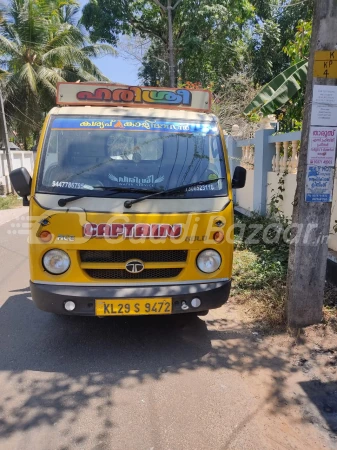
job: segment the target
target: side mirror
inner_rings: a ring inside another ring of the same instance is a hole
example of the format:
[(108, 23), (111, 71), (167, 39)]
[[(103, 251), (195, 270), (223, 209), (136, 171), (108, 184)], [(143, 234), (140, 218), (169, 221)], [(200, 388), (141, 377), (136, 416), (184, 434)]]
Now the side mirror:
[(22, 167), (12, 171), (9, 176), (12, 184), (15, 190), (19, 195), (19, 196), (23, 198), (23, 205), (28, 207), (29, 202), (27, 197), (30, 196), (32, 179), (29, 173), (26, 168)]
[(246, 180), (246, 169), (240, 166), (237, 166), (235, 169), (232, 181), (232, 188), (235, 189), (243, 188), (245, 186)]

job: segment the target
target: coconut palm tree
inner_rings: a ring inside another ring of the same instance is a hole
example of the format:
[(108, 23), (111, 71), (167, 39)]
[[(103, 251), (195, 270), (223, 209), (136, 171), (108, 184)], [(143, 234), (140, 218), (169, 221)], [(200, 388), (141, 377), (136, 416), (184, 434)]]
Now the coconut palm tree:
[(8, 121), (16, 130), (21, 138), (26, 140), (29, 135), (39, 132), (44, 115), (55, 103), (56, 88), (57, 82), (68, 81), (109, 81), (89, 58), (107, 55), (115, 55), (115, 50), (108, 44), (93, 44), (80, 26), (75, 25), (75, 15), (80, 7), (75, 0), (11, 0), (8, 7), (3, 7), (0, 12), (0, 85), (5, 101), (5, 108)]

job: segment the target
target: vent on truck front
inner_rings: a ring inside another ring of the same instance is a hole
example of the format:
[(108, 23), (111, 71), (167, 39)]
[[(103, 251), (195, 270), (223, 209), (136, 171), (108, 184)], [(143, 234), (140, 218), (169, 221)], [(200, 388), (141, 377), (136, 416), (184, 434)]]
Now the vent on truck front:
[(180, 273), (182, 269), (180, 268), (163, 268), (161, 269), (145, 269), (139, 273), (130, 273), (125, 270), (117, 269), (88, 269), (84, 271), (92, 278), (99, 279), (147, 279), (170, 278), (177, 277)]
[(187, 259), (188, 250), (156, 250), (144, 251), (132, 250), (124, 251), (118, 250), (114, 251), (106, 250), (84, 250), (80, 252), (80, 257), (82, 262), (121, 263), (126, 262), (131, 259), (139, 259), (145, 262), (185, 262)]

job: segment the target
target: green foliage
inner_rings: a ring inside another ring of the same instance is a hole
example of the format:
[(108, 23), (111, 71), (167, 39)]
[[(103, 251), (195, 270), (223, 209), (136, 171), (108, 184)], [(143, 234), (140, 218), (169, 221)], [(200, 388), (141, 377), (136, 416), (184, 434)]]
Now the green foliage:
[[(282, 49), (283, 53), (289, 57), (291, 64), (288, 68), (279, 74), (269, 83), (265, 85), (259, 93), (245, 109), (245, 114), (260, 112), (264, 115), (276, 113), (278, 120), (281, 122), (283, 131), (292, 131), (301, 129), (304, 103), (304, 95), (307, 72), (308, 61), (312, 28), (312, 19), (308, 20), (300, 19), (297, 24), (294, 36), (286, 42)], [(264, 68), (271, 70), (271, 66), (265, 65)], [(294, 19), (293, 14), (290, 18)]]
[(84, 81), (107, 80), (89, 58), (107, 54), (116, 54), (110, 45), (94, 45), (74, 23), (75, 15), (78, 10), (78, 2), (71, 0), (12, 0), (7, 8), (3, 8), (2, 13), (3, 17), (0, 23), (0, 86), (4, 94), (6, 113), (11, 128), (16, 130), (21, 138), (25, 141), (33, 133), (38, 134), (45, 114), (55, 103), (56, 83), (62, 81)]
[(249, 51), (248, 56), (251, 62), (254, 82), (260, 85), (266, 84), (279, 73), (284, 71), (291, 64), (291, 58), (281, 50), (290, 42), (294, 40), (295, 31), (299, 21), (310, 21), (312, 17), (314, 0), (308, 0), (304, 2), (296, 0), (251, 0), (256, 8), (251, 36), (248, 40)]
[(249, 44), (249, 52), (252, 58), (252, 67), (255, 83), (264, 84), (273, 78), (275, 71), (274, 63), (275, 51), (280, 45), (281, 41), (280, 30), (279, 25), (271, 19), (268, 19), (255, 25), (254, 33)]
[(0, 197), (0, 210), (15, 208), (22, 205), (22, 200), (18, 199), (18, 197), (14, 195), (6, 195), (8, 196)]
[(280, 125), (280, 132), (287, 133), (285, 132), (300, 131), (302, 128), (302, 123), (304, 104), (304, 93), (302, 88), (282, 107), (275, 111), (275, 114)]
[(140, 0), (91, 0), (84, 6), (81, 22), (90, 32), (91, 40), (96, 41), (101, 40), (116, 45), (120, 35), (127, 35), (138, 34), (143, 37), (155, 38), (167, 43), (167, 23), (166, 18), (162, 10), (154, 1)]
[(284, 178), (280, 177), (278, 192), (274, 194), (271, 202), (269, 215), (264, 217), (254, 213), (250, 217), (242, 216), (235, 218), (235, 249), (233, 271), (233, 288), (234, 294), (238, 294), (241, 301), (248, 302), (250, 311), (263, 326), (283, 326), (285, 321), (285, 310), (284, 305), (285, 299), (286, 281), (289, 253), (289, 244), (284, 238), (284, 233), (290, 223), (280, 212), (279, 203), (283, 199), (284, 185)]
[(246, 114), (253, 112), (259, 111), (264, 115), (272, 114), (279, 108), (284, 105), (304, 86), (306, 81), (308, 64), (307, 60), (303, 60), (298, 63), (290, 67), (280, 74), (275, 77), (272, 81), (262, 88), (258, 95), (256, 96), (246, 108), (244, 112)]
[(236, 239), (235, 246), (237, 250), (248, 250), (256, 256), (248, 268), (255, 276), (244, 276), (238, 287), (240, 289), (265, 289), (268, 285), (275, 286), (275, 284), (284, 284), (286, 276), (287, 270), (289, 250), (289, 244), (283, 240), (283, 234), (289, 223), (287, 220), (281, 217), (277, 219), (273, 216), (264, 217), (254, 213), (251, 217), (242, 216), (236, 219)]
[[(173, 12), (173, 26), (175, 61), (177, 68), (177, 75), (183, 81), (199, 82), (204, 86), (211, 84), (217, 84), (222, 77), (229, 76), (237, 71), (241, 61), (244, 57), (245, 46), (244, 39), (244, 28), (252, 16), (253, 10), (252, 4), (247, 0), (183, 0)], [(151, 39), (151, 46), (144, 59), (140, 75), (146, 84), (161, 84), (167, 82), (168, 62), (168, 46), (167, 15), (154, 1), (138, 0), (129, 1), (123, 0), (92, 0), (84, 7), (82, 22), (90, 32), (91, 38), (95, 40), (103, 40), (117, 46), (120, 35), (138, 35)], [(162, 4), (166, 6), (167, 2), (162, 0)]]
[(310, 44), (311, 37), (312, 31), (312, 21), (308, 21), (300, 20), (297, 26), (297, 30), (295, 34), (294, 40), (288, 42), (283, 48), (283, 52), (288, 55), (291, 60), (292, 64), (298, 64), (301, 60), (309, 58)]
[[(301, 87), (296, 94), (291, 97), (280, 109), (276, 111), (276, 116), (280, 122), (282, 131), (284, 132), (301, 130), (304, 106), (304, 100), (305, 88), (304, 83), (301, 83)], [(312, 29), (312, 20), (308, 21), (300, 20), (293, 40), (288, 42), (286, 46), (283, 48), (283, 52), (289, 56), (292, 64), (298, 64), (301, 60), (309, 58), (310, 44)]]
[(273, 193), (269, 207), (269, 211), (267, 216), (262, 216), (256, 213), (251, 214), (251, 216), (241, 216), (235, 218), (235, 246), (237, 250), (245, 250), (255, 255), (245, 269), (251, 273), (251, 274), (242, 278), (237, 285), (238, 289), (262, 290), (277, 286), (284, 286), (287, 272), (289, 253), (289, 243), (285, 236), (285, 230), (287, 230), (291, 222), (284, 215), (280, 207), (280, 202), (283, 201), (283, 195), (285, 191), (285, 179), (288, 173), (286, 172), (279, 177), (277, 191)]

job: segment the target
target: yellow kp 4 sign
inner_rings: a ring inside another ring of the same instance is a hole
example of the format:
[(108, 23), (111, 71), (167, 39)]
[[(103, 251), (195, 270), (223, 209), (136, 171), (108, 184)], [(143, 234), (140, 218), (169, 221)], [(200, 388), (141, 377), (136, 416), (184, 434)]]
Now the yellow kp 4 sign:
[(333, 51), (319, 51), (315, 52), (314, 67), (313, 73), (314, 77), (319, 78), (337, 78), (337, 50)]

